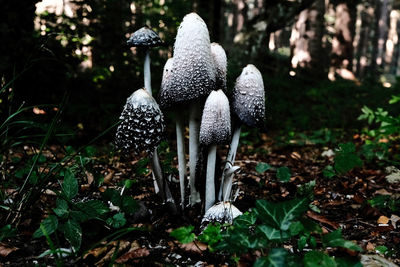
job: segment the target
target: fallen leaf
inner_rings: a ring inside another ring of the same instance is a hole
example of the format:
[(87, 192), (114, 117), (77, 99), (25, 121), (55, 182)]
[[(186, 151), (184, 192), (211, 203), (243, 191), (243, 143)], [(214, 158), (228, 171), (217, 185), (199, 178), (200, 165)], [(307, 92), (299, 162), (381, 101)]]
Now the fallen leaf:
[(390, 219), (385, 216), (380, 216), (377, 221), (378, 224), (388, 224), (389, 220)]
[(150, 254), (149, 250), (146, 248), (131, 248), (128, 252), (124, 254), (116, 260), (116, 263), (121, 264), (126, 262), (130, 260), (131, 259), (139, 258), (143, 258), (149, 256)]
[(397, 223), (400, 219), (400, 217), (396, 215), (392, 214), (390, 220), (392, 225), (395, 229), (397, 228), (396, 225)]
[(105, 184), (111, 184), (111, 181), (114, 175), (115, 171), (111, 170), (110, 170), (107, 175), (105, 175), (103, 182)]
[(88, 185), (91, 185), (93, 183), (94, 179), (94, 178), (93, 174), (87, 171), (85, 171), (86, 177), (87, 177)]
[(191, 242), (191, 243), (184, 244), (180, 244), (179, 247), (185, 250), (185, 251), (197, 253), (201, 253), (201, 252), (206, 250), (207, 249), (207, 245), (203, 243), (199, 242), (193, 243), (195, 242)]
[(299, 160), (301, 159), (301, 155), (297, 152), (295, 151), (291, 153), (290, 156), (290, 157), (294, 159)]
[(311, 211), (308, 211), (307, 214), (308, 217), (320, 222), (328, 225), (334, 228), (335, 230), (339, 228), (339, 224), (335, 222), (333, 222), (329, 220), (324, 216), (323, 215), (319, 215)]
[(370, 251), (375, 251), (375, 247), (374, 244), (373, 244), (369, 242), (368, 243), (366, 247), (367, 250)]
[(0, 256), (2, 257), (6, 257), (11, 253), (19, 249), (19, 248), (11, 246), (7, 244), (0, 242)]

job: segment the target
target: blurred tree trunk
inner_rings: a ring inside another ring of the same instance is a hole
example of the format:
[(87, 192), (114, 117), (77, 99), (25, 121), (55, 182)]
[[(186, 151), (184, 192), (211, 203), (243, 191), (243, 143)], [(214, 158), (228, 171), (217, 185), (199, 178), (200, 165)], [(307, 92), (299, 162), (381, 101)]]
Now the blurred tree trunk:
[(335, 10), (335, 32), (332, 44), (331, 66), (334, 72), (338, 69), (345, 69), (352, 70), (353, 50), (353, 43), (355, 31), (356, 5), (355, 1), (345, 1), (347, 2), (337, 3)]
[(356, 56), (357, 61), (356, 72), (356, 76), (362, 78), (365, 74), (366, 67), (368, 66), (368, 63), (371, 64), (371, 60), (369, 60), (372, 56), (369, 52), (371, 45), (372, 47), (372, 43), (370, 40), (371, 32), (373, 32), (374, 15), (375, 13), (373, 6), (369, 6), (361, 5), (360, 8), (361, 17), (360, 34), (359, 41), (357, 45)]
[(385, 73), (389, 73), (394, 74), (396, 73), (395, 67), (397, 64), (396, 60), (398, 60), (396, 56), (398, 52), (398, 29), (399, 15), (398, 11), (394, 10), (393, 9), (390, 13), (390, 18), (389, 29), (387, 38), (386, 43), (385, 64)]
[(292, 66), (295, 68), (299, 67), (305, 69), (310, 74), (317, 76), (324, 76), (326, 72), (326, 59), (322, 44), (322, 39), (324, 31), (324, 24), (325, 4), (325, 0), (317, 0), (311, 7), (301, 12), (292, 30), (291, 41)]

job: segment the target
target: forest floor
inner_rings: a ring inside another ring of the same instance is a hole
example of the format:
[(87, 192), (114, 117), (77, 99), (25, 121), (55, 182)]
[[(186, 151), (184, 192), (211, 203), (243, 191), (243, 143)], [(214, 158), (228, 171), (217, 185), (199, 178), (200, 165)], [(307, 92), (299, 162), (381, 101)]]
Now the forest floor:
[[(315, 180), (312, 204), (314, 208), (307, 211), (306, 216), (320, 225), (325, 233), (341, 228), (345, 239), (353, 241), (363, 249), (362, 254), (376, 254), (379, 247), (384, 245), (389, 251), (400, 249), (400, 213), (385, 209), (373, 208), (368, 201), (380, 195), (397, 197), (400, 193), (399, 183), (389, 183), (386, 178), (387, 174), (384, 168), (376, 164), (366, 164), (362, 167), (358, 167), (343, 175), (327, 178), (322, 174), (326, 166), (333, 164), (332, 146), (310, 144), (281, 146), (266, 137), (264, 145), (257, 147), (250, 145), (240, 145), (235, 164), (242, 168), (236, 176), (238, 194), (233, 204), (243, 212), (254, 207), (256, 199), (264, 199), (274, 202), (293, 198), (301, 185)], [(205, 244), (199, 242), (182, 244), (169, 235), (172, 230), (185, 225), (193, 225), (197, 234), (201, 224), (202, 214), (199, 206), (189, 207), (181, 214), (171, 214), (155, 194), (150, 171), (145, 171), (138, 176), (138, 158), (121, 159), (118, 155), (106, 153), (92, 157), (93, 169), (87, 169), (79, 179), (79, 192), (75, 199), (99, 199), (101, 194), (110, 188), (121, 190), (124, 181), (134, 177), (134, 184), (123, 193), (139, 201), (139, 211), (126, 216), (126, 226), (136, 230), (121, 232), (120, 236), (107, 237), (117, 231), (91, 221), (82, 224), (83, 238), (80, 256), (63, 258), (64, 265), (99, 266), (113, 262), (130, 266), (158, 266), (173, 265), (220, 266), (229, 261), (229, 256), (210, 252)], [(44, 190), (37, 201), (20, 217), (17, 235), (0, 241), (0, 265), (8, 266), (44, 264), (55, 264), (51, 254), (38, 259), (40, 254), (49, 249), (49, 240), (44, 237), (33, 239), (32, 235), (39, 227), (40, 221), (51, 213), (56, 204), (57, 196), (54, 189), (60, 186), (57, 182), (52, 182), (50, 187), (54, 190)], [(12, 152), (8, 158), (8, 171), (17, 170), (29, 154), (26, 147), (22, 147)], [(290, 182), (280, 182), (276, 177), (276, 168), (287, 166), (291, 172)], [(57, 146), (51, 146), (49, 150), (42, 153), (45, 157), (59, 159), (64, 156), (65, 150)], [(243, 254), (238, 262), (243, 266), (247, 266), (255, 259), (250, 255)], [(256, 167), (261, 161), (273, 167), (263, 172), (256, 171)], [(400, 264), (399, 252), (386, 256), (392, 263)], [(179, 191), (179, 183), (171, 183), (172, 192), (178, 201)], [(52, 242), (68, 248), (68, 243), (56, 237)], [(96, 183), (94, 172), (100, 173), (104, 178), (101, 183)], [(357, 252), (343, 249), (342, 253), (354, 256)], [(11, 197), (14, 190), (5, 190)], [(227, 150), (222, 150), (221, 156)]]

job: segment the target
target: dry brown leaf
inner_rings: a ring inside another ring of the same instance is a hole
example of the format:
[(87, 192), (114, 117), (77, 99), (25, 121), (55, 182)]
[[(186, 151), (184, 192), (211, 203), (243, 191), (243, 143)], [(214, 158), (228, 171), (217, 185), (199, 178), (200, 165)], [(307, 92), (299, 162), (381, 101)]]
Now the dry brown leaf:
[(190, 252), (201, 253), (201, 252), (206, 250), (207, 249), (207, 245), (203, 243), (199, 242), (193, 243), (195, 242), (190, 242), (192, 243), (182, 244), (181, 244), (178, 246), (186, 251)]
[(113, 170), (109, 170), (108, 174), (106, 175), (105, 176), (103, 182), (105, 184), (111, 184), (111, 181), (114, 175), (115, 171)]
[(375, 190), (375, 194), (382, 195), (391, 195), (391, 193), (390, 193), (385, 189), (380, 189), (376, 191)]
[(149, 250), (146, 248), (131, 248), (128, 252), (124, 254), (116, 260), (116, 263), (121, 264), (126, 262), (130, 260), (130, 259), (143, 258), (149, 256), (150, 254)]
[(19, 249), (19, 248), (11, 246), (2, 242), (0, 242), (0, 256), (2, 257), (6, 257), (11, 253)]
[[(104, 264), (105, 263), (112, 259), (113, 256), (117, 247), (118, 243), (117, 241), (114, 241), (109, 244), (113, 244), (113, 246), (102, 259), (95, 263), (96, 266), (103, 266)], [(130, 242), (121, 240), (122, 241), (119, 241), (118, 251), (117, 253), (125, 249), (129, 246)]]
[(377, 221), (378, 224), (388, 224), (389, 220), (389, 218), (385, 216), (380, 216)]
[(321, 215), (319, 215), (313, 212), (309, 211), (308, 210), (307, 215), (308, 217), (325, 224), (329, 225), (335, 229), (335, 230), (339, 228), (339, 224), (335, 222), (333, 222), (329, 220), (325, 217)]
[(375, 247), (374, 244), (373, 244), (369, 242), (368, 243), (366, 247), (367, 250), (370, 251), (375, 251)]
[(295, 151), (291, 153), (290, 156), (292, 158), (297, 160), (301, 160), (301, 155), (297, 152)]
[(88, 183), (86, 184), (91, 185), (93, 183), (94, 179), (94, 178), (93, 174), (87, 171), (85, 171), (85, 172), (87, 179)]

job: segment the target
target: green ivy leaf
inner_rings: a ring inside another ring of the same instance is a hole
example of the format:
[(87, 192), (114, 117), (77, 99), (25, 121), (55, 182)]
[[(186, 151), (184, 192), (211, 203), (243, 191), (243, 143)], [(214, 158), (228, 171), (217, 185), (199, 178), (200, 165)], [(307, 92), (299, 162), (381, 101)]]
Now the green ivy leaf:
[(265, 200), (257, 200), (255, 212), (258, 214), (260, 219), (265, 223), (275, 228), (280, 229), (284, 231), (288, 230), (293, 220), (301, 216), (308, 208), (308, 201), (307, 197), (302, 199), (295, 199), (283, 202), (277, 203), (272, 203)]
[(50, 215), (41, 222), (39, 229), (37, 229), (34, 233), (32, 237), (34, 238), (38, 238), (43, 236), (46, 235), (44, 234), (49, 235), (55, 232), (58, 227), (58, 220), (56, 216), (52, 215)]
[(265, 235), (266, 238), (271, 241), (276, 241), (278, 240), (282, 242), (290, 237), (289, 233), (286, 231), (282, 231), (278, 229), (265, 225), (260, 225), (256, 227), (257, 231)]
[(194, 230), (194, 226), (186, 226), (188, 227), (183, 226), (174, 230), (169, 235), (175, 238), (181, 243), (186, 244), (184, 243), (189, 243), (194, 241), (196, 237), (194, 233), (192, 231)]
[(60, 198), (59, 197), (56, 201), (56, 208), (53, 209), (53, 210), (57, 216), (61, 218), (65, 218), (69, 211), (68, 209), (68, 205), (67, 201), (64, 200)]
[(326, 166), (323, 171), (323, 176), (326, 178), (331, 178), (335, 176), (336, 174), (335, 170), (334, 170), (333, 166), (332, 166), (328, 165), (330, 166)]
[(286, 167), (281, 167), (277, 169), (277, 174), (276, 174), (278, 179), (282, 182), (289, 182), (291, 177), (291, 173), (289, 168), (285, 166)]
[(70, 200), (76, 196), (78, 192), (78, 182), (74, 175), (70, 169), (67, 169), (64, 174), (64, 180), (62, 186), (62, 190), (65, 196)]
[(80, 226), (76, 221), (72, 220), (68, 220), (63, 226), (62, 228), (64, 235), (65, 239), (69, 242), (76, 252), (77, 251), (78, 251), (81, 245), (82, 237), (82, 230)]
[(126, 220), (123, 213), (117, 213), (112, 217), (107, 219), (106, 222), (109, 225), (115, 228), (119, 228), (125, 225), (126, 224)]
[(357, 251), (362, 251), (362, 250), (359, 246), (352, 242), (347, 240), (343, 239), (341, 231), (341, 228), (337, 230), (323, 236), (322, 237), (322, 242), (325, 248), (326, 247), (341, 247)]
[(337, 265), (334, 259), (330, 257), (326, 254), (322, 252), (318, 251), (310, 251), (305, 254), (305, 255), (303, 259), (303, 263), (305, 267), (336, 267)]
[(343, 144), (339, 144), (339, 149), (336, 156), (334, 160), (335, 161), (334, 165), (335, 169), (338, 173), (343, 174), (351, 170), (356, 167), (361, 167), (363, 163), (359, 156), (355, 153), (355, 145), (352, 143), (347, 143)]
[(268, 164), (263, 162), (259, 162), (261, 163), (258, 163), (255, 169), (257, 172), (261, 174), (270, 169), (272, 167)]
[(198, 236), (198, 240), (209, 245), (210, 251), (213, 251), (213, 245), (217, 244), (222, 238), (221, 232), (221, 228), (220, 224), (216, 223), (218, 224), (209, 224), (204, 230), (201, 235)]
[(283, 267), (287, 266), (287, 262), (288, 252), (283, 248), (274, 248), (272, 249), (271, 249), (268, 256), (257, 259), (253, 266), (256, 267)]

